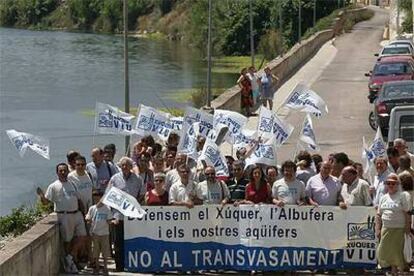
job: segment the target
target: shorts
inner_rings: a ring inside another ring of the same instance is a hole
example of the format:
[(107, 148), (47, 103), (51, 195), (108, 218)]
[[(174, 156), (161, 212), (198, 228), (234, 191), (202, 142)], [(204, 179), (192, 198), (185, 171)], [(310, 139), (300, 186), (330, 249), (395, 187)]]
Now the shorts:
[(77, 212), (72, 214), (68, 214), (60, 213), (62, 214), (57, 214), (61, 236), (64, 242), (69, 242), (76, 236), (86, 236), (86, 230), (85, 226), (84, 219), (81, 212), (79, 211)]
[(109, 258), (110, 256), (110, 250), (109, 235), (97, 236), (99, 235), (92, 235), (92, 255), (93, 259), (99, 259), (100, 253), (102, 253), (103, 258)]

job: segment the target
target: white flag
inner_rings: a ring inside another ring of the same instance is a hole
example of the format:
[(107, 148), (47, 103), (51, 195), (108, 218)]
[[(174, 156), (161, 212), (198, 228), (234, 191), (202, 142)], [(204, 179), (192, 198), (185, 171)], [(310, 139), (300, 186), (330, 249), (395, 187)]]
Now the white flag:
[(96, 107), (95, 128), (98, 133), (105, 134), (113, 134), (130, 135), (134, 134), (132, 127), (132, 120), (134, 116), (130, 114), (121, 111), (116, 107), (103, 103), (97, 102)]
[(246, 125), (248, 118), (239, 113), (232, 111), (216, 109), (214, 112), (214, 117), (213, 124), (214, 128), (221, 124), (228, 126), (229, 130), (228, 132), (227, 139), (226, 139), (229, 143), (233, 143), (236, 136), (240, 133), (242, 129)]
[(49, 160), (49, 143), (48, 139), (30, 134), (29, 133), (19, 132), (13, 129), (6, 131), (7, 135), (18, 151), (20, 156), (23, 157), (28, 147), (43, 157)]
[(164, 126), (160, 125), (159, 129), (157, 132), (158, 137), (163, 141), (167, 141), (170, 134), (173, 133), (179, 134), (181, 132), (183, 125), (183, 117), (170, 117), (167, 122)]
[(304, 121), (303, 126), (299, 140), (305, 143), (306, 143), (310, 150), (318, 151), (319, 149), (318, 145), (317, 144), (315, 136), (311, 117), (309, 113), (306, 114)]
[(210, 114), (201, 110), (196, 109), (192, 107), (186, 107), (186, 109), (184, 117), (184, 122), (183, 127), (186, 127), (184, 126), (190, 127), (193, 123), (198, 122), (200, 123), (198, 133), (202, 136), (207, 138), (214, 139), (215, 133), (213, 129), (213, 115)]
[(235, 138), (233, 145), (233, 147), (236, 151), (240, 149), (241, 148), (245, 148), (254, 144), (257, 138), (257, 131), (253, 130), (246, 129), (242, 129), (242, 130)]
[(161, 136), (165, 136), (165, 131), (169, 136), (169, 130), (167, 126), (169, 119), (169, 114), (165, 113), (154, 108), (150, 107), (140, 104), (137, 116), (137, 120), (135, 128), (135, 133), (141, 136), (150, 135)]
[(203, 149), (199, 158), (201, 160), (206, 160), (204, 161), (209, 165), (214, 167), (216, 172), (216, 176), (229, 176), (229, 172), (226, 160), (222, 154), (221, 153), (217, 145), (213, 140), (207, 139), (204, 145)]
[(197, 138), (199, 134), (198, 131), (200, 127), (200, 122), (195, 122), (190, 126), (186, 125), (182, 130), (179, 143), (177, 147), (177, 153), (181, 153), (185, 154), (190, 158), (197, 160), (198, 156), (197, 147)]
[(275, 137), (275, 142), (277, 146), (282, 145), (289, 137), (293, 131), (294, 127), (289, 124), (285, 122), (281, 119), (269, 109), (263, 106), (261, 106), (259, 115), (259, 119), (258, 123), (257, 130), (260, 136), (269, 139)]
[(105, 194), (102, 202), (106, 205), (115, 209), (122, 213), (125, 216), (137, 218), (142, 218), (147, 212), (143, 209), (135, 198), (127, 193), (117, 188), (112, 186)]
[(386, 154), (386, 149), (387, 147), (383, 139), (380, 127), (378, 127), (377, 130), (376, 135), (372, 144), (369, 149), (371, 150), (374, 156), (374, 157), (385, 156)]
[(363, 135), (362, 140), (362, 159), (363, 163), (364, 173), (366, 173), (368, 172), (375, 157), (374, 153), (372, 152), (366, 143), (365, 138)]
[(302, 112), (312, 113), (314, 115), (318, 117), (322, 116), (324, 113), (328, 113), (328, 109), (325, 103), (322, 98), (318, 96), (315, 92), (311, 90), (303, 84), (299, 82), (289, 95), (285, 102), (286, 106), (292, 109), (298, 110)]
[(263, 164), (265, 164), (271, 166), (276, 166), (277, 162), (276, 149), (275, 138), (273, 138), (264, 143), (258, 143), (254, 151), (246, 160), (246, 167), (250, 165), (258, 163)]

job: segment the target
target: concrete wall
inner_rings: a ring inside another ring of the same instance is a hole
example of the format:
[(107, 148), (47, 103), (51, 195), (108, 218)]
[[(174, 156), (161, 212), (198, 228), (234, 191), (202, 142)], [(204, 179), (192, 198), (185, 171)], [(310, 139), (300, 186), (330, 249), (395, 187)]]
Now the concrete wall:
[[(273, 60), (267, 64), (274, 74), (278, 76), (280, 80), (279, 85), (281, 85), (312, 57), (316, 54), (320, 47), (336, 35), (342, 33), (346, 15), (344, 12), (340, 12), (339, 16), (336, 20), (332, 28), (315, 34), (306, 40), (304, 40), (299, 44), (294, 45), (282, 58), (278, 58)], [(213, 100), (211, 104), (214, 109), (226, 109), (240, 112), (241, 108), (241, 103), (240, 88), (236, 85), (227, 90), (217, 98)], [(354, 9), (356, 10), (347, 11), (347, 13), (362, 13), (366, 8)]]
[(39, 222), (26, 232), (5, 245), (5, 247), (0, 252), (0, 276), (21, 276), (37, 275), (41, 276), (52, 275), (57, 275), (59, 272), (59, 263), (60, 249), (59, 228), (57, 222), (56, 214), (51, 214)]

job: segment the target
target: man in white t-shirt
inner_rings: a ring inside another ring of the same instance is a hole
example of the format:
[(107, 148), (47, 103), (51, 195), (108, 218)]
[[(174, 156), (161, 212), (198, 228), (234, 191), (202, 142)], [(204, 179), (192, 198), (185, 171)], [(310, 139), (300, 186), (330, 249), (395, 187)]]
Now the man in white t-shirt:
[(92, 192), (93, 186), (92, 181), (86, 171), (86, 157), (78, 155), (75, 159), (75, 170), (68, 174), (68, 181), (74, 184), (80, 194), (80, 198), (83, 204), (86, 212), (92, 204)]
[(54, 210), (57, 214), (61, 236), (64, 243), (64, 249), (66, 254), (65, 261), (65, 272), (77, 272), (77, 269), (74, 263), (76, 260), (80, 249), (85, 240), (86, 235), (86, 231), (83, 216), (79, 209), (80, 208), (79, 204), (80, 196), (74, 185), (67, 180), (68, 172), (69, 172), (68, 165), (64, 163), (61, 163), (56, 166), (56, 172), (59, 179), (49, 185), (45, 194), (39, 187), (36, 192), (39, 196), (42, 204), (54, 203)]
[(196, 204), (202, 204), (202, 197), (201, 190), (197, 188), (197, 184), (194, 182), (190, 176), (190, 169), (188, 165), (182, 164), (177, 169), (180, 179), (180, 180), (174, 183), (171, 187), (169, 193), (169, 203), (172, 205), (181, 206), (185, 206), (191, 209)]
[(342, 197), (344, 201), (347, 206), (368, 206), (372, 205), (372, 199), (369, 190), (369, 184), (364, 180), (359, 178), (357, 170), (352, 166), (347, 166), (342, 170), (340, 178), (344, 184), (343, 184), (341, 192)]
[(224, 205), (228, 202), (230, 197), (230, 193), (228, 188), (226, 184), (222, 181), (216, 179), (215, 168), (211, 166), (207, 166), (204, 171), (204, 173), (206, 180), (198, 184), (198, 188), (201, 192), (202, 198), (204, 204), (220, 204)]
[(285, 161), (282, 165), (283, 178), (275, 182), (272, 188), (272, 195), (273, 199), (272, 201), (276, 206), (282, 207), (286, 204), (287, 205), (303, 205), (305, 202), (305, 184), (296, 178), (296, 164), (291, 161)]

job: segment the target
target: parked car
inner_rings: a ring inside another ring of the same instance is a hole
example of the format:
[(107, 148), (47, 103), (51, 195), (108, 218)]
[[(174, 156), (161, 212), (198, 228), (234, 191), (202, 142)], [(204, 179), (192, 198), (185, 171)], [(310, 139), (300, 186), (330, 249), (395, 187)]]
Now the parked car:
[(376, 54), (374, 55), (379, 57), (378, 60), (380, 60), (385, 57), (390, 56), (411, 56), (409, 57), (413, 58), (413, 52), (411, 48), (407, 45), (404, 45), (399, 44), (395, 45), (391, 45), (385, 46), (379, 54)]
[(388, 142), (391, 143), (397, 138), (403, 138), (406, 142), (407, 147), (409, 152), (414, 152), (414, 105), (408, 105), (406, 106), (398, 106), (393, 108), (391, 112), (389, 124), (388, 138)]
[(388, 131), (390, 118), (390, 114), (393, 108), (397, 106), (414, 105), (414, 80), (408, 80), (406, 81), (393, 81), (385, 83), (384, 84), (379, 92), (377, 99), (375, 100), (374, 115), (377, 121), (377, 124), (380, 128), (385, 138)]
[(372, 71), (364, 75), (371, 77), (368, 84), (369, 92), (368, 98), (371, 104), (373, 103), (383, 83), (390, 81), (407, 80), (414, 80), (414, 61), (412, 58), (404, 56), (396, 56), (392, 57), (385, 57), (376, 63)]
[(414, 45), (411, 40), (405, 39), (400, 39), (392, 41), (387, 45), (405, 45), (410, 47), (412, 52), (414, 52)]

